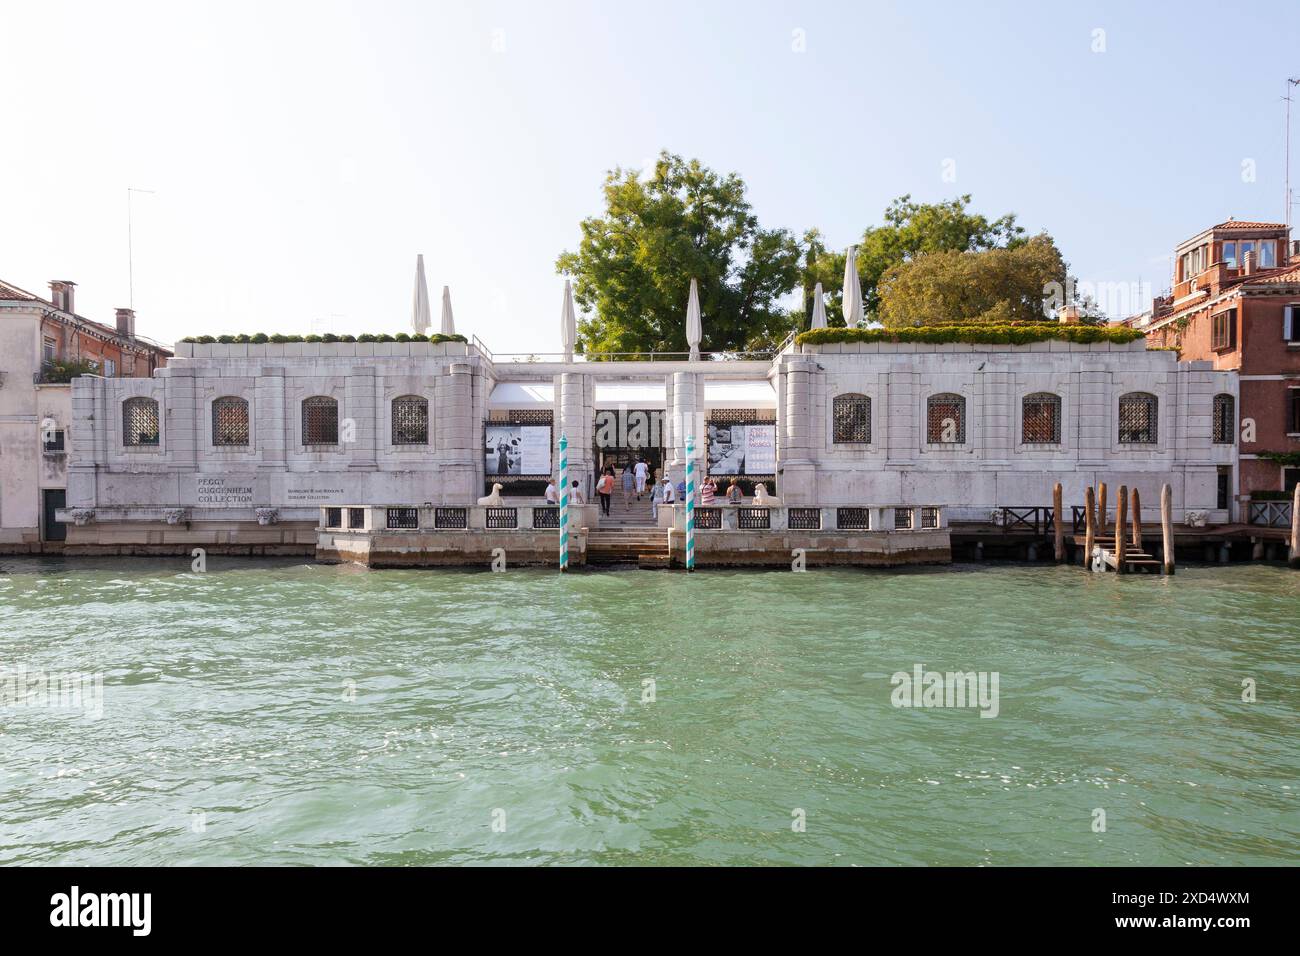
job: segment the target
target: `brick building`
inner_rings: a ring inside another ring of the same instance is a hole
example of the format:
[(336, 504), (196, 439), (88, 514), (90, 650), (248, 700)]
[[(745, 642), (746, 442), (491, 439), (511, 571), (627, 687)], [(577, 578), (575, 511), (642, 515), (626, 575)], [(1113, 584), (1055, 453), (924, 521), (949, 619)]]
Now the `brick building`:
[(1238, 444), (1237, 475), (1219, 477), (1223, 492), (1241, 497), (1292, 490), (1300, 479), (1300, 252), (1292, 244), (1286, 224), (1229, 220), (1205, 230), (1177, 246), (1171, 294), (1154, 300), (1152, 310), (1126, 321), (1146, 332), (1150, 345), (1179, 349), (1182, 360), (1208, 360), (1216, 370), (1237, 371), (1239, 378), (1239, 408), (1227, 396), (1215, 402), (1213, 428), (1216, 442)]

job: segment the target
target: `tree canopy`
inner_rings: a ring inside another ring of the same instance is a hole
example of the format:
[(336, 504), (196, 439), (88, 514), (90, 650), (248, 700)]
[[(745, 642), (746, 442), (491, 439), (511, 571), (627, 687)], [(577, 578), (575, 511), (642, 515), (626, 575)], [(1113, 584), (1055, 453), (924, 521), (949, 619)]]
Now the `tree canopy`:
[(1045, 289), (1053, 282), (1065, 285), (1067, 267), (1052, 239), (1043, 233), (1012, 247), (970, 251), (945, 250), (922, 253), (887, 270), (880, 280), (878, 319), (888, 328), (895, 328), (965, 322), (1004, 324), (1008, 322), (1044, 322), (1051, 318), (1044, 315)]
[[(808, 328), (816, 282), (822, 282), (830, 326), (842, 326), (841, 295), (846, 251), (828, 249), (819, 231), (811, 228), (798, 238), (786, 229), (762, 229), (747, 199), (744, 181), (734, 172), (722, 176), (698, 162), (663, 151), (650, 174), (616, 167), (604, 179), (604, 213), (581, 221), (579, 246), (558, 256), (557, 271), (573, 277), (575, 298), (586, 317), (579, 322), (578, 351), (590, 353), (686, 352), (685, 313), (691, 277), (698, 280), (703, 321), (703, 351), (770, 349), (790, 332)], [(970, 210), (970, 194), (939, 203), (921, 203), (904, 194), (886, 208), (882, 225), (865, 228), (856, 257), (867, 319), (907, 325), (945, 320), (990, 320), (1024, 316), (1041, 306), (1045, 282), (1065, 280), (1067, 268), (1049, 235), (1029, 237), (1011, 213), (992, 219)]]
[(687, 351), (684, 319), (691, 277), (698, 280), (703, 324), (703, 351), (739, 350), (789, 328), (789, 317), (777, 301), (798, 286), (801, 245), (787, 230), (762, 230), (746, 199), (744, 182), (734, 173), (721, 176), (696, 161), (661, 153), (652, 175), (642, 179), (636, 170), (614, 169), (604, 183), (605, 214), (582, 221), (578, 251), (562, 253), (557, 262), (559, 272), (573, 276), (575, 300), (588, 315), (579, 325), (578, 351), (591, 352)]

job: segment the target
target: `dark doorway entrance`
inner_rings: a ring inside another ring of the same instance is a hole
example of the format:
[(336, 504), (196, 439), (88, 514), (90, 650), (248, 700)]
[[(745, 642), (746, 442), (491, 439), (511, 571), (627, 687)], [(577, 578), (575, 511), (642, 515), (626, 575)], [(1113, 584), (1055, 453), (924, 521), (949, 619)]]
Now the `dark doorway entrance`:
[(43, 541), (66, 541), (66, 526), (55, 519), (55, 511), (66, 506), (66, 491), (62, 489), (44, 489), (43, 494)]

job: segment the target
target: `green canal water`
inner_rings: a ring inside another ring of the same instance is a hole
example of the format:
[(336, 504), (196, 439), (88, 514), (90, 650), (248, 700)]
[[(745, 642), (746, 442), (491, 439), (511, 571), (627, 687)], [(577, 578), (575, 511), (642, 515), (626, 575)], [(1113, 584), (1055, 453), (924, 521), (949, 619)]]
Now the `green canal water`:
[[(0, 559), (0, 673), (102, 673), (102, 716), (32, 696), (0, 706), (0, 864), (1244, 864), (1286, 865), (1299, 861), (1300, 574), (1269, 565), (1187, 568), (1171, 579), (1091, 575), (1073, 568), (993, 566), (914, 572), (546, 572), (389, 571), (213, 558), (206, 574), (190, 573), (188, 559), (89, 561)], [(976, 708), (895, 708), (891, 674), (928, 669), (998, 673), (999, 715), (983, 719)], [(1244, 679), (1255, 681), (1257, 701), (1242, 702)]]

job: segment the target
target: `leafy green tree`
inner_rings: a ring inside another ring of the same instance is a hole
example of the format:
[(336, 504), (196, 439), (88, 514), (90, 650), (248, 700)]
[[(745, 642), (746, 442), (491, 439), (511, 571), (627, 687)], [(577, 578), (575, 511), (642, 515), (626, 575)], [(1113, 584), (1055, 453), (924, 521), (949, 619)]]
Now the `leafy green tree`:
[(1044, 314), (1045, 290), (1051, 283), (1066, 284), (1067, 266), (1052, 239), (1044, 233), (1010, 247), (973, 251), (946, 250), (922, 253), (887, 270), (880, 280), (878, 319), (888, 328), (972, 321), (1002, 324), (1013, 321), (1040, 322), (1050, 321)]
[(637, 171), (617, 168), (608, 173), (604, 185), (605, 213), (582, 221), (579, 248), (559, 255), (557, 271), (573, 277), (575, 300), (588, 316), (579, 323), (578, 350), (582, 352), (686, 352), (685, 317), (691, 277), (698, 280), (703, 324), (702, 351), (731, 351), (751, 348), (781, 337), (792, 327), (790, 316), (777, 302), (799, 286), (801, 246), (787, 230), (762, 230), (745, 197), (745, 186), (738, 174), (719, 175), (701, 164), (663, 151), (651, 176), (641, 179)]
[[(968, 209), (972, 196), (963, 195), (949, 201), (931, 204), (914, 202), (908, 194), (894, 200), (884, 212), (885, 225), (866, 228), (857, 251), (857, 267), (863, 290), (864, 310), (869, 320), (877, 318), (880, 305), (879, 284), (887, 270), (925, 253), (949, 251), (978, 251), (999, 248), (1014, 248), (1026, 242), (1025, 230), (1016, 224), (1014, 213), (991, 220)], [(821, 281), (827, 296), (827, 315), (830, 326), (842, 326), (842, 289), (846, 250), (828, 251), (822, 250), (810, 263), (806, 259), (803, 272), (803, 285), (810, 292), (816, 281)]]

